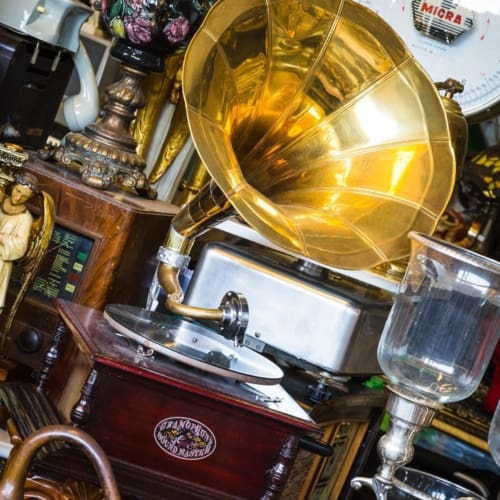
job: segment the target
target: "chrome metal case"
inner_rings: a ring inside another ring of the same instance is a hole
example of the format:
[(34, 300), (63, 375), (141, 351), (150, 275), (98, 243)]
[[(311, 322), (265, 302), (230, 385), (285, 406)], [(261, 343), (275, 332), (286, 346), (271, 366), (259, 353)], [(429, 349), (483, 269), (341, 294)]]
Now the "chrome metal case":
[(244, 293), (249, 303), (250, 317), (244, 341), (245, 345), (259, 352), (268, 353), (293, 365), (309, 369), (314, 368), (340, 374), (350, 375), (380, 373), (376, 353), (378, 341), (392, 303), (392, 294), (320, 268), (322, 276), (314, 277), (297, 269), (298, 262), (290, 257), (264, 249), (250, 249), (219, 243), (210, 243), (203, 248), (192, 279), (186, 292), (185, 303), (205, 307), (216, 307), (221, 296), (228, 291)]

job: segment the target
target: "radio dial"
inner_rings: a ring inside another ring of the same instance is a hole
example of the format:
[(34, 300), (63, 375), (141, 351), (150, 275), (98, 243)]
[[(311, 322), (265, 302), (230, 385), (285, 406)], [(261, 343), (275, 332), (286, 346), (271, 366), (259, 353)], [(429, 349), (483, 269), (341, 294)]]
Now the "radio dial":
[(26, 329), (21, 331), (16, 340), (17, 346), (22, 353), (32, 354), (39, 351), (43, 343), (43, 335), (39, 332), (34, 329)]

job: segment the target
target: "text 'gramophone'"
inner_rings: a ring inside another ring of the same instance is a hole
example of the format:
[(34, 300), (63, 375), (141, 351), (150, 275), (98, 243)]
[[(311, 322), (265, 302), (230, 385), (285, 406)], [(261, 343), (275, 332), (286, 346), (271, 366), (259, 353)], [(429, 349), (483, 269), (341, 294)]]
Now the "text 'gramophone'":
[[(239, 379), (273, 384), (282, 376), (271, 370), (263, 376), (240, 377), (239, 365), (244, 358), (245, 348), (236, 348), (227, 355), (224, 349), (195, 352), (195, 344), (214, 337), (213, 331), (194, 323), (193, 319), (218, 325), (214, 329), (237, 346), (243, 346), (248, 315), (258, 314), (236, 290), (228, 292), (218, 308), (202, 308), (182, 303), (184, 295), (178, 274), (188, 267), (190, 251), (197, 237), (225, 219), (237, 216), (264, 238), (287, 253), (328, 267), (364, 270), (409, 255), (408, 233), (431, 233), (450, 198), (455, 182), (456, 158), (453, 146), (463, 147), (456, 135), (438, 90), (392, 29), (374, 13), (349, 1), (334, 1), (324, 5), (317, 0), (277, 2), (222, 0), (211, 9), (187, 50), (183, 73), (183, 88), (191, 133), (198, 153), (213, 179), (178, 213), (158, 254), (157, 287), (167, 293), (166, 308), (176, 316), (126, 306), (108, 305), (105, 314), (110, 323), (138, 342), (187, 363)], [(463, 141), (467, 133), (462, 129), (458, 134)]]

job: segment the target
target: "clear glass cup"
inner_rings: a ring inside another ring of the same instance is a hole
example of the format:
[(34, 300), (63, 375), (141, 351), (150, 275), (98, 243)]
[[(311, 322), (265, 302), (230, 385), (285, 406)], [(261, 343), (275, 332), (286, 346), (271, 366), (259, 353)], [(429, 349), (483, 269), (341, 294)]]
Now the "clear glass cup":
[[(465, 487), (434, 475), (423, 471), (407, 467), (403, 467), (396, 472), (397, 479), (406, 485), (415, 489), (433, 499), (452, 499), (475, 500), (486, 500), (480, 493), (472, 491)], [(415, 497), (411, 493), (397, 487), (395, 487), (388, 491), (387, 500), (415, 500)]]
[(408, 267), (378, 346), (378, 357), (381, 368), (393, 384), (428, 399), (443, 404), (464, 399), (469, 396), (477, 389), (494, 351), (500, 332), (500, 263), (496, 261), (436, 238), (411, 231), (411, 254)]

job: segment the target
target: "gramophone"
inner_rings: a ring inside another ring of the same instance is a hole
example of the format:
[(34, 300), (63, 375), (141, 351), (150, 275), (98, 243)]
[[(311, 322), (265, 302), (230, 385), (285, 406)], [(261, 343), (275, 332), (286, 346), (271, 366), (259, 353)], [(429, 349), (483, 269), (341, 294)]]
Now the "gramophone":
[[(408, 231), (432, 232), (451, 195), (455, 181), (456, 162), (449, 117), (436, 87), (393, 30), (382, 19), (364, 7), (349, 1), (332, 1), (327, 6), (315, 0), (271, 3), (224, 0), (213, 6), (187, 50), (183, 73), (183, 88), (191, 134), (199, 154), (212, 179), (175, 217), (158, 255), (159, 264), (146, 309), (110, 304), (104, 314), (113, 326), (143, 346), (208, 371), (254, 382), (276, 384), (283, 375), (268, 368), (266, 357), (257, 358), (254, 373), (242, 375), (238, 369), (247, 352), (253, 356), (266, 345), (289, 360), (331, 372), (348, 374), (381, 372), (375, 358), (376, 345), (391, 304), (391, 294), (373, 292), (344, 277), (355, 271), (374, 276), (373, 267), (404, 258), (409, 252)], [(261, 257), (260, 250), (219, 247), (201, 257), (184, 302), (185, 288), (181, 284), (188, 268), (193, 245), (202, 234), (222, 223), (248, 229), (256, 240), (279, 252)], [(327, 283), (313, 276), (317, 268), (330, 270), (334, 277)], [(151, 311), (159, 301), (159, 292), (165, 292), (167, 313)], [(254, 289), (250, 301), (240, 292)], [(296, 273), (297, 263), (305, 273)], [(259, 374), (259, 359), (265, 367)]]

